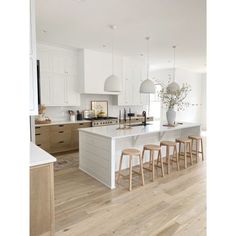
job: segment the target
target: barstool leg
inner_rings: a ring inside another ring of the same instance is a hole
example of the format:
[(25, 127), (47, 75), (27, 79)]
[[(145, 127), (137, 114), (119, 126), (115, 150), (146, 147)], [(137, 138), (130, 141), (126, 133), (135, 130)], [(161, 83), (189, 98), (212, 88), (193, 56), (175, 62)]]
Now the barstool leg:
[(151, 155), (152, 165), (152, 181), (154, 181), (154, 173), (155, 169), (154, 156), (154, 151), (151, 151)]
[(143, 186), (144, 184), (144, 180), (143, 167), (143, 161), (141, 156), (139, 156), (140, 160), (140, 168), (142, 183)]
[(176, 160), (177, 168), (178, 172), (180, 169), (179, 164), (179, 160), (177, 151), (177, 147), (175, 145), (174, 148), (175, 156)]
[(192, 143), (193, 142), (189, 143), (189, 151), (190, 155), (191, 165), (193, 165), (193, 161), (192, 152)]
[(132, 156), (129, 156), (129, 170), (130, 168), (129, 173), (130, 171), (129, 176), (129, 191), (133, 190), (132, 189)]
[(203, 139), (201, 137), (201, 147), (202, 157), (202, 161), (204, 161), (204, 157), (203, 148)]
[(169, 152), (169, 148), (167, 145), (166, 152), (167, 164), (168, 162), (167, 167), (167, 173), (170, 174), (170, 159)]
[(142, 156), (142, 160), (144, 160), (144, 156), (145, 150), (143, 147)]
[(180, 160), (181, 152), (181, 142), (179, 142), (179, 158)]
[(199, 144), (197, 139), (196, 142), (196, 159), (198, 163), (199, 151)]
[(118, 185), (120, 181), (120, 175), (122, 164), (123, 157), (123, 153), (122, 152), (120, 160), (119, 169), (117, 180)]
[(152, 163), (151, 165), (152, 159), (151, 154), (152, 152), (153, 151), (149, 150), (149, 169), (151, 169)]
[[(161, 153), (161, 150), (159, 150), (158, 154), (158, 158), (159, 160), (161, 165), (162, 177), (164, 177), (164, 167)], [(157, 164), (158, 164), (158, 163), (157, 162)]]
[(185, 166), (185, 170), (187, 167), (187, 155), (186, 144), (184, 144), (184, 158)]

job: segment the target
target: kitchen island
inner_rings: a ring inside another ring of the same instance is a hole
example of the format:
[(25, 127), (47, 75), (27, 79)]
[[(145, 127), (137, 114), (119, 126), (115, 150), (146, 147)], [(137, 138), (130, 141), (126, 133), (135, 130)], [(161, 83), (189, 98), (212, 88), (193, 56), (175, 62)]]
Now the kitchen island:
[[(168, 127), (164, 126), (159, 122), (150, 122), (145, 126), (135, 126), (130, 129), (117, 129), (118, 125), (98, 127), (94, 127), (83, 129), (79, 129), (79, 142), (80, 150), (79, 157), (80, 169), (96, 179), (111, 189), (115, 189), (115, 173), (118, 169), (121, 152), (124, 148), (134, 147), (142, 150), (143, 145), (148, 144), (158, 144), (162, 140), (174, 140), (181, 137), (186, 137), (189, 135), (200, 135), (200, 124), (194, 123), (185, 123), (179, 124), (174, 127)], [(123, 160), (122, 169), (128, 168), (128, 158)], [(144, 158), (144, 162), (148, 160), (148, 152)], [(134, 160), (133, 165), (137, 165), (139, 163)], [(165, 156), (165, 152), (161, 153)]]

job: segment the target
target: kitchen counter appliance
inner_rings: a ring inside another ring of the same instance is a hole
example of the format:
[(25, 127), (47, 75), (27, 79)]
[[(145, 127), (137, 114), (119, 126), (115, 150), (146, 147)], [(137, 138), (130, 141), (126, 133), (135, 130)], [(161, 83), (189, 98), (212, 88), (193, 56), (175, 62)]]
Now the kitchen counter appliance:
[(118, 124), (118, 118), (116, 117), (94, 117), (90, 118), (84, 118), (85, 120), (89, 120), (93, 123), (91, 123), (92, 127), (102, 126), (113, 125)]

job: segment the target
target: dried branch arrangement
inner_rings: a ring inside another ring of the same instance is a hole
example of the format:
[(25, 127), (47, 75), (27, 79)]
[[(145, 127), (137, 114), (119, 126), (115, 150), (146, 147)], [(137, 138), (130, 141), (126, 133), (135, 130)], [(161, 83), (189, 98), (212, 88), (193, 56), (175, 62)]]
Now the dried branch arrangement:
[(183, 84), (181, 88), (175, 92), (170, 93), (168, 90), (168, 87), (165, 87), (160, 91), (159, 96), (161, 99), (162, 103), (166, 108), (171, 109), (177, 108), (177, 111), (183, 110), (191, 104), (188, 102), (184, 102), (185, 99), (191, 90), (190, 86), (187, 84)]

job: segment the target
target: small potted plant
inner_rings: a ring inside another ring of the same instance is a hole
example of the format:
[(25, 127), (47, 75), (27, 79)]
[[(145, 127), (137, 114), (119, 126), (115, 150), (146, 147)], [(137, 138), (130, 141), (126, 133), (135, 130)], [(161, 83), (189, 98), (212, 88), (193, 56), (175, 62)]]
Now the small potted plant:
[(172, 91), (170, 92), (167, 87), (162, 88), (162, 89), (159, 94), (159, 96), (161, 99), (163, 105), (168, 109), (166, 113), (166, 114), (168, 125), (172, 126), (175, 124), (176, 114), (175, 108), (177, 108), (177, 111), (183, 110), (186, 108), (185, 107), (189, 106), (189, 103), (184, 101), (187, 96), (191, 90), (189, 85), (187, 84), (183, 84), (182, 87), (174, 92)]

